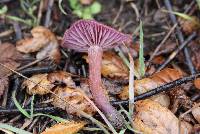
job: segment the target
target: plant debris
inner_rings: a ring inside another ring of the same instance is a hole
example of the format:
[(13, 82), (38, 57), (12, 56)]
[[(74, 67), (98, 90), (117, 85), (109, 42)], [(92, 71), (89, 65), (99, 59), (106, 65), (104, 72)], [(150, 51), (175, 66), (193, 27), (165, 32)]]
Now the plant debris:
[(56, 124), (53, 126), (49, 128), (45, 129), (45, 131), (40, 134), (74, 134), (76, 133), (83, 128), (86, 123), (82, 121), (81, 122), (73, 121), (69, 121), (65, 122)]
[(55, 35), (48, 29), (44, 27), (40, 26), (36, 27), (31, 30), (31, 33), (33, 37), (28, 37), (24, 39), (18, 41), (16, 47), (18, 51), (25, 53), (30, 53), (37, 52), (36, 57), (38, 59), (43, 59), (47, 57), (51, 59), (53, 61), (58, 64), (60, 61), (61, 55), (60, 53), (58, 41)]
[(168, 0), (160, 1), (104, 0), (21, 0), (0, 0), (0, 123), (0, 132), (7, 133), (34, 134), (38, 133), (47, 134), (71, 134), (75, 133), (88, 134), (94, 133), (99, 134), (130, 134), (134, 133), (161, 134), (191, 134), (200, 132), (200, 64), (199, 59), (200, 45), (200, 4), (199, 0), (190, 1), (186, 0), (178, 1), (172, 1)]
[[(142, 100), (137, 102), (135, 106), (136, 106), (136, 115), (134, 115), (133, 124), (137, 130), (141, 131), (142, 132), (150, 134), (153, 133), (161, 133), (174, 134), (178, 134), (179, 132), (179, 121), (176, 117), (171, 111), (166, 108), (161, 106), (160, 104), (148, 99), (144, 100)], [(189, 133), (191, 131), (192, 127), (189, 123), (185, 122), (181, 122), (180, 129), (180, 133), (188, 132)]]

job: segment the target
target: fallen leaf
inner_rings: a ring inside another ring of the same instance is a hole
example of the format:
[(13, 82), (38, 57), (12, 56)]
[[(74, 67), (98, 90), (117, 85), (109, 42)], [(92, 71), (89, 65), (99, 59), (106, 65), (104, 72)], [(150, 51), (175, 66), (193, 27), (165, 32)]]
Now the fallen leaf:
[(200, 19), (195, 16), (191, 16), (191, 19), (187, 19), (186, 21), (186, 19), (182, 19), (180, 23), (181, 25), (182, 30), (187, 34), (191, 34), (193, 32), (198, 30), (199, 28), (200, 30)]
[[(165, 107), (162, 106), (158, 103), (154, 101), (147, 99), (145, 100), (144, 100), (136, 102), (135, 107), (135, 113), (133, 121), (133, 125), (135, 129), (146, 134), (179, 134), (179, 121), (177, 117), (169, 110)], [(185, 134), (185, 132), (189, 133), (191, 131), (192, 127), (189, 123), (185, 122), (181, 122), (180, 129), (180, 134)]]
[[(26, 90), (28, 94), (33, 95), (31, 94), (36, 94), (43, 95), (49, 93), (56, 84), (56, 82), (59, 82), (60, 84), (64, 83), (67, 87), (76, 87), (75, 83), (74, 82), (71, 77), (70, 73), (69, 73), (62, 71), (56, 71), (58, 72), (54, 72), (47, 74), (40, 74), (34, 75), (28, 79), (31, 79), (29, 80), (25, 80), (22, 85)], [(35, 84), (36, 82), (38, 84)], [(32, 80), (33, 82), (31, 82)], [(35, 83), (33, 83), (34, 81)]]
[(199, 124), (200, 122), (200, 107), (199, 107), (192, 109), (192, 114), (194, 117), (198, 122)]
[(47, 77), (48, 80), (52, 83), (58, 82), (63, 83), (68, 87), (75, 87), (75, 84), (71, 77), (70, 73), (69, 73), (62, 71), (56, 71), (58, 72), (49, 73)]
[(162, 105), (163, 106), (168, 108), (170, 105), (170, 97), (165, 93), (159, 93), (161, 94), (150, 97), (150, 99)]
[[(138, 95), (146, 92), (160, 86), (170, 82), (178, 79), (182, 77), (182, 74), (178, 70), (169, 68), (166, 68), (160, 71), (161, 72), (156, 73), (151, 76), (150, 77), (139, 80), (135, 80), (134, 87), (135, 94)], [(119, 95), (120, 99), (125, 100), (127, 100), (129, 96), (129, 90), (128, 86), (125, 86), (122, 91), (121, 91)], [(170, 100), (166, 98), (169, 98), (166, 94), (162, 93), (162, 95), (164, 98), (157, 96), (158, 97), (159, 97), (161, 101), (160, 101), (162, 105), (166, 104), (169, 105), (169, 102)], [(159, 101), (154, 95), (152, 99)], [(165, 100), (164, 102), (162, 101)]]
[(55, 35), (50, 30), (46, 28), (41, 26), (37, 26), (31, 30), (31, 33), (33, 37), (26, 38), (18, 41), (16, 47), (18, 51), (25, 53), (29, 53), (38, 52), (36, 56), (37, 59), (42, 59), (46, 57), (48, 57), (54, 61), (56, 62), (54, 63), (59, 63), (60, 61), (61, 55), (60, 53), (58, 41)]
[(28, 79), (30, 80), (25, 80), (22, 85), (24, 89), (25, 89), (27, 93), (31, 95), (36, 94), (43, 95), (49, 93), (50, 93), (50, 92), (55, 85), (50, 82), (47, 78), (47, 75), (49, 74), (36, 74), (38, 75), (33, 75), (33, 76)]
[(60, 123), (56, 124), (49, 128), (46, 128), (46, 130), (40, 134), (74, 134), (81, 130), (84, 126), (86, 123), (87, 122), (82, 121), (78, 122), (72, 121), (66, 121), (68, 122)]
[(187, 96), (184, 90), (184, 85), (183, 87), (184, 83), (180, 88), (180, 86), (173, 88), (174, 89), (168, 92), (170, 99), (171, 104), (170, 106), (170, 110), (174, 113), (178, 112), (177, 111), (180, 107), (185, 110), (187, 110), (191, 108), (193, 104), (193, 103), (190, 98), (190, 97)]
[[(11, 69), (15, 70), (16, 68), (20, 66), (20, 62), (17, 62), (17, 60), (22, 59), (22, 55), (18, 52), (13, 44), (7, 43), (2, 43), (4, 44), (0, 44), (0, 63), (3, 64)], [(8, 76), (12, 74), (12, 71), (1, 66), (0, 67), (0, 98), (3, 94), (5, 89), (8, 88)]]
[(198, 78), (194, 80), (194, 84), (197, 89), (200, 89), (200, 78)]
[[(7, 43), (2, 43), (4, 44), (0, 44), (0, 63), (1, 63), (10, 68), (15, 70), (15, 69), (21, 65), (19, 64), (21, 63), (17, 62), (17, 60), (22, 59), (22, 55), (18, 52), (13, 44)], [(3, 77), (4, 77), (9, 74), (12, 73), (11, 71), (1, 66), (0, 69), (0, 78)]]
[(156, 56), (156, 57), (152, 59), (152, 63), (154, 64), (161, 65), (163, 62), (164, 64), (165, 58), (162, 56)]
[[(101, 72), (104, 77), (111, 78), (115, 78), (128, 79), (129, 72), (128, 69), (124, 64), (121, 58), (114, 53), (109, 51), (103, 53), (102, 62), (102, 67)], [(88, 63), (88, 61), (87, 56), (84, 56), (84, 57)]]
[[(81, 90), (82, 89), (77, 89), (66, 87), (57, 87), (54, 92), (56, 94), (61, 97), (59, 99), (56, 95), (52, 95), (53, 100), (52, 104), (56, 107), (62, 108), (62, 109), (66, 110), (69, 114), (78, 115), (77, 110), (78, 108), (78, 111), (83, 111), (91, 115), (93, 115), (96, 111), (90, 103), (85, 99), (83, 95), (79, 90)], [(67, 103), (68, 102), (67, 104), (60, 99), (64, 99)]]
[(175, 41), (174, 43), (174, 40), (170, 40), (166, 41), (164, 45), (162, 45), (160, 49), (156, 54), (156, 56), (161, 55), (167, 54), (172, 52), (172, 51), (176, 49), (177, 45)]

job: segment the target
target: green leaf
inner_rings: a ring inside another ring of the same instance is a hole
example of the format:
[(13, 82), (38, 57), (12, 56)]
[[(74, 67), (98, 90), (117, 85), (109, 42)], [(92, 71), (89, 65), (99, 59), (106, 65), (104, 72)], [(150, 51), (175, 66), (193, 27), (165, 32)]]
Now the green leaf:
[(93, 19), (93, 16), (90, 14), (84, 13), (82, 17), (84, 19)]
[(83, 9), (83, 13), (82, 18), (85, 19), (93, 19), (93, 17), (91, 13), (91, 11), (89, 7), (87, 7)]
[(16, 99), (16, 91), (15, 89), (12, 93), (12, 98), (14, 102), (14, 103), (17, 108), (22, 114), (28, 118), (31, 118), (31, 114), (30, 116), (29, 113), (23, 109), (19, 103)]
[(90, 6), (90, 10), (92, 14), (97, 14), (101, 12), (101, 8), (102, 8), (101, 4), (98, 2), (97, 1), (93, 2), (94, 3)]
[(57, 121), (58, 122), (65, 122), (66, 120), (60, 117), (47, 114), (39, 113), (33, 115), (34, 117), (37, 116), (46, 116)]
[(69, 0), (69, 4), (72, 9), (77, 9), (78, 1), (79, 0)]
[(0, 15), (1, 15), (5, 14), (8, 10), (7, 6), (5, 4), (0, 10)]
[(126, 130), (127, 129), (123, 129), (118, 133), (120, 134), (124, 134)]
[(143, 31), (142, 24), (143, 26), (142, 21), (140, 21), (140, 42), (139, 57), (139, 67), (140, 71), (139, 69), (140, 75), (140, 77), (143, 77), (145, 74), (145, 68), (144, 58), (143, 54), (144, 56), (143, 47)]
[(79, 9), (75, 10), (72, 12), (78, 16), (78, 17), (82, 18), (83, 14), (81, 10)]
[(18, 128), (12, 126), (7, 124), (0, 123), (0, 128), (6, 129), (10, 131), (14, 132), (18, 134), (33, 134), (29, 132)]

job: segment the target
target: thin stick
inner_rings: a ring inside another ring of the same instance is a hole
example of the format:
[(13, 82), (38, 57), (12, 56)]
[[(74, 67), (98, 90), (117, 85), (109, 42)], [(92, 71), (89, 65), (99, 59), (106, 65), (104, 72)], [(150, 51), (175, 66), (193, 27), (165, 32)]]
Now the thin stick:
[(196, 38), (196, 32), (193, 33), (180, 45), (179, 46), (174, 52), (172, 52), (165, 62), (157, 69), (157, 72), (163, 69), (168, 63), (172, 61), (172, 59), (174, 59), (177, 54), (191, 41), (195, 36)]
[[(136, 101), (140, 100), (145, 99), (152, 96), (162, 92), (171, 90), (175, 87), (187, 82), (192, 81), (199, 77), (200, 77), (200, 73), (196, 73), (198, 74), (195, 74), (179, 79), (166, 84), (159, 87), (153, 89), (149, 91), (144, 93), (137, 96), (136, 95), (134, 101)], [(128, 102), (128, 100), (125, 100), (121, 101), (113, 101), (112, 104), (127, 104)]]
[(151, 55), (149, 60), (146, 64), (146, 66), (149, 66), (151, 61), (152, 61), (152, 60), (156, 55), (167, 39), (169, 38), (171, 34), (175, 29), (177, 25), (176, 23), (169, 31), (162, 41), (161, 42), (156, 48), (152, 55)]
[[(34, 107), (34, 112), (46, 112), (44, 113), (49, 112), (53, 112), (58, 108), (52, 107), (36, 107), (35, 109)], [(0, 108), (0, 114), (14, 114), (19, 113), (21, 112), (17, 109), (9, 109), (11, 108), (8, 109), (4, 108)], [(32, 110), (29, 108), (22, 108), (26, 111), (29, 112)]]
[[(70, 104), (65, 100), (58, 95), (56, 94), (52, 91), (41, 85), (27, 77), (12, 69), (1, 63), (0, 64), (0, 65), (9, 70), (10, 70), (15, 73), (31, 82), (48, 91), (52, 94), (54, 95), (64, 102), (68, 105), (73, 106), (71, 107), (75, 108), (76, 112), (83, 116), (84, 117), (89, 119), (95, 123), (97, 125), (107, 134), (109, 134), (109, 132), (103, 127), (102, 123), (97, 120), (88, 114), (83, 111), (80, 110), (74, 106)], [(114, 131), (113, 133), (115, 133)]]
[(115, 24), (121, 13), (123, 11), (124, 5), (123, 1), (121, 0), (120, 8), (117, 14), (113, 20), (112, 24)]
[(42, 16), (42, 9), (44, 4), (44, 0), (41, 0), (40, 2), (39, 9), (37, 17), (38, 19), (37, 18), (38, 22), (37, 20), (37, 25), (40, 25), (41, 20)]
[(49, 27), (51, 15), (52, 9), (54, 2), (54, 0), (49, 0), (48, 2), (48, 6), (45, 18), (45, 22), (44, 26), (47, 27)]
[[(184, 48), (184, 52), (187, 64), (191, 73), (191, 74), (195, 74), (195, 69), (193, 65), (190, 57), (189, 52), (187, 48)], [(176, 32), (179, 40), (182, 45), (184, 41), (184, 39), (183, 35), (180, 29), (180, 27), (176, 27)], [(173, 12), (171, 4), (169, 0), (164, 0), (165, 5), (167, 9), (171, 12)], [(175, 15), (171, 13), (169, 13), (170, 18), (173, 24), (176, 24), (177, 22)]]
[(28, 64), (23, 66), (19, 68), (17, 68), (17, 71), (19, 71), (26, 68), (36, 64), (41, 61), (46, 59), (47, 58), (49, 57), (45, 57), (41, 59), (38, 59), (30, 63), (28, 63)]

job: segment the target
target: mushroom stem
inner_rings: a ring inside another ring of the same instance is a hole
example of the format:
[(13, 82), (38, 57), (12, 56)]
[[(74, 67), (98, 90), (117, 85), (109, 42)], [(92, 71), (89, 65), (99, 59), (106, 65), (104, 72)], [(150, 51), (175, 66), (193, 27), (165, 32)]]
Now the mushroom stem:
[(119, 114), (117, 110), (110, 104), (109, 99), (106, 92), (102, 87), (101, 78), (101, 68), (103, 51), (102, 48), (96, 45), (97, 46), (90, 46), (89, 50), (88, 48), (89, 67), (89, 76), (90, 90), (93, 96), (95, 102), (98, 108), (103, 111), (103, 112), (109, 120), (115, 127), (116, 128), (121, 128), (124, 124), (124, 119), (121, 114)]

